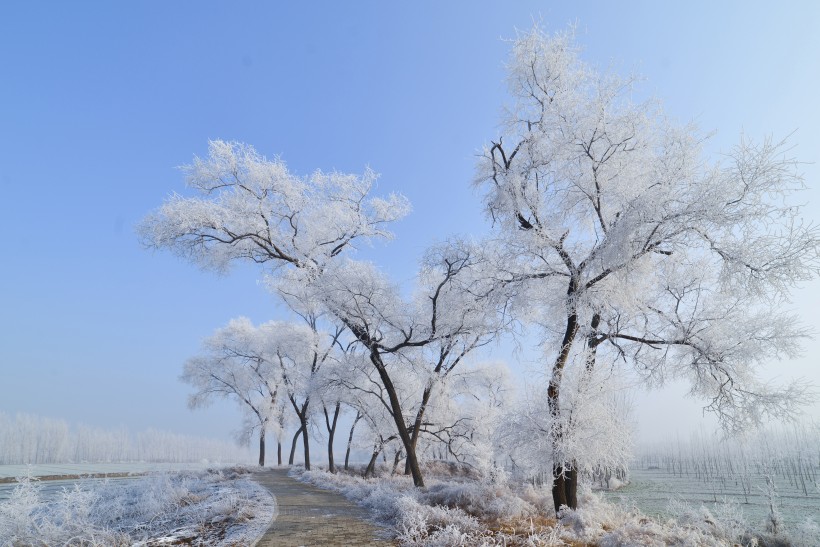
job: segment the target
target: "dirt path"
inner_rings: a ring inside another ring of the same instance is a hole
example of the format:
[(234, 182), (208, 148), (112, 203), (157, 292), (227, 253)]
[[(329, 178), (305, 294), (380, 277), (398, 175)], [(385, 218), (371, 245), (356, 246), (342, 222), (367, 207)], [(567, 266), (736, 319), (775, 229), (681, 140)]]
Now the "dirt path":
[(254, 472), (253, 478), (273, 494), (276, 501), (276, 510), (274, 519), (263, 537), (258, 540), (255, 547), (344, 546), (375, 545), (380, 546), (392, 545), (392, 541), (380, 539), (379, 535), (384, 536), (384, 531), (376, 526), (365, 521), (368, 516), (367, 512), (337, 493), (320, 489), (289, 477), (286, 469), (270, 469)]

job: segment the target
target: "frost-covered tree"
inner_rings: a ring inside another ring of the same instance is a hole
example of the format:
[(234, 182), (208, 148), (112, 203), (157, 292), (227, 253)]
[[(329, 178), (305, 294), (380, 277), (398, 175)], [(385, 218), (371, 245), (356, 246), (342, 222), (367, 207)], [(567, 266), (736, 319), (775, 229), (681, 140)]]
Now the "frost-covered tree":
[[(292, 465), (297, 437), (301, 434), (303, 441), (305, 468), (309, 470), (311, 466), (310, 449), (310, 428), (311, 416), (314, 411), (311, 401), (316, 400), (327, 402), (332, 398), (325, 390), (321, 376), (336, 360), (328, 358), (335, 352), (339, 351), (338, 340), (344, 329), (339, 327), (327, 332), (319, 330), (317, 315), (307, 314), (303, 316), (305, 323), (300, 325), (281, 322), (269, 322), (261, 327), (264, 331), (266, 354), (265, 358), (276, 364), (281, 373), (289, 402), (298, 419), (300, 426), (294, 438), (289, 461)], [(329, 433), (332, 439), (340, 410), (340, 406), (333, 401), (334, 412), (333, 425)], [(329, 468), (334, 468), (332, 446), (330, 443), (328, 452)], [(324, 412), (327, 416), (327, 408), (323, 405)]]
[[(421, 438), (424, 442), (420, 452), (427, 452), (440, 459), (454, 460), (477, 471), (480, 475), (485, 477), (496, 471), (496, 450), (494, 446), (494, 437), (501, 419), (512, 400), (513, 390), (507, 366), (502, 362), (465, 365), (445, 377), (438, 378), (432, 385), (433, 397), (429, 397), (424, 419), (420, 424)], [(429, 381), (425, 386), (425, 391), (431, 388)]]
[(389, 236), (383, 225), (404, 216), (410, 207), (399, 195), (383, 199), (368, 196), (376, 176), (369, 171), (363, 176), (317, 173), (305, 179), (290, 174), (280, 160), (268, 160), (246, 145), (216, 141), (210, 144), (209, 156), (185, 168), (187, 183), (203, 195), (192, 197), (174, 196), (142, 222), (139, 231), (146, 246), (168, 249), (204, 267), (223, 271), (234, 261), (243, 260), (262, 264), (272, 287), (281, 295), (310, 295), (308, 302), (318, 302), (365, 348), (387, 394), (392, 415), (416, 485), (424, 486), (415, 452), (412, 429), (407, 423), (390, 370), (416, 362), (407, 355), (418, 353), (417, 349), (445, 340), (459, 340), (452, 348), (476, 347), (472, 340), (482, 329), (493, 328), (484, 301), (463, 290), (474, 282), (478, 254), (463, 246), (440, 252), (437, 260), (423, 268), (420, 290), (411, 303), (400, 298), (398, 289), (386, 281), (371, 265), (354, 262), (339, 255), (360, 239)]
[[(560, 453), (560, 459), (573, 461), (573, 468), (568, 474), (578, 473), (589, 477), (597, 474), (610, 475), (627, 469), (632, 457), (632, 425), (630, 421), (630, 407), (621, 395), (607, 366), (588, 371), (581, 367), (568, 367), (565, 371), (560, 402), (562, 411), (558, 417), (551, 413), (549, 400), (543, 396), (548, 387), (542, 382), (533, 382), (523, 389), (523, 396), (504, 412), (494, 433), (497, 456), (502, 460), (508, 460), (513, 466), (513, 472), (533, 476), (546, 476), (552, 473), (552, 458), (545, 458), (544, 454)], [(559, 429), (563, 433), (559, 447), (552, 447), (553, 437)]]
[(248, 453), (231, 443), (153, 430), (142, 431), (135, 434), (122, 427), (110, 430), (81, 424), (70, 425), (64, 421), (34, 415), (20, 414), (10, 416), (0, 411), (0, 465), (35, 464), (136, 462), (197, 462), (207, 458), (215, 461), (232, 462), (248, 462)]
[[(264, 465), (265, 432), (273, 427), (280, 439), (283, 432), (285, 406), (290, 407), (298, 420), (299, 428), (294, 436), (290, 459), (292, 465), (297, 439), (302, 435), (306, 469), (310, 469), (310, 423), (313, 398), (322, 399), (322, 385), (319, 376), (331, 353), (338, 350), (337, 342), (344, 329), (338, 328), (329, 333), (319, 330), (316, 315), (306, 314), (304, 325), (272, 320), (255, 327), (247, 318), (236, 318), (205, 341), (206, 354), (187, 360), (182, 380), (198, 389), (190, 398), (191, 407), (196, 407), (210, 402), (213, 397), (226, 397), (238, 401), (246, 416), (239, 438), (246, 439), (256, 430), (260, 434), (260, 465)], [(338, 407), (334, 416), (334, 424), (339, 414)], [(334, 459), (329, 452), (329, 461)]]
[[(364, 450), (372, 449), (371, 464), (367, 466), (366, 477), (374, 471), (377, 458), (388, 445), (398, 440), (395, 424), (390, 409), (389, 401), (379, 376), (370, 361), (367, 351), (352, 340), (347, 351), (338, 353), (334, 356), (340, 360), (332, 367), (328, 367), (322, 377), (324, 385), (323, 391), (331, 393), (340, 402), (354, 411), (356, 416), (349, 432), (345, 465), (345, 469), (349, 468), (349, 455), (352, 447)], [(408, 369), (404, 369), (402, 375), (393, 379), (401, 388), (400, 398), (403, 405), (409, 405), (407, 393), (414, 395), (417, 390), (417, 380)]]
[[(370, 458), (364, 473), (365, 478), (374, 474), (378, 457), (390, 446), (400, 444), (388, 397), (377, 372), (371, 363), (366, 351), (347, 351), (338, 366), (332, 368), (330, 374), (324, 375), (328, 388), (335, 391), (344, 404), (355, 410), (356, 415), (349, 434), (345, 462), (345, 469), (349, 468), (349, 452), (354, 445), (354, 432), (356, 436), (355, 447), (365, 450), (370, 450)], [(401, 403), (406, 406), (410, 404), (409, 399), (405, 394), (415, 395), (416, 380), (404, 370), (405, 376), (394, 376), (394, 381), (403, 388), (399, 395)]]
[(259, 434), (259, 466), (265, 466), (265, 436), (270, 426), (278, 425), (281, 409), (281, 393), (284, 380), (281, 370), (269, 359), (265, 351), (264, 334), (246, 318), (232, 319), (227, 326), (219, 329), (203, 343), (203, 353), (186, 361), (181, 379), (196, 390), (189, 398), (189, 407), (196, 408), (210, 404), (215, 398), (231, 399), (238, 403), (244, 414), (243, 426), (237, 436), (242, 441), (247, 441), (255, 430)]
[[(474, 349), (486, 343), (499, 331), (500, 325), (484, 294), (488, 283), (484, 276), (485, 259), (480, 249), (468, 244), (449, 244), (431, 251), (422, 268), (417, 289), (409, 300), (402, 297), (399, 287), (392, 284), (372, 264), (344, 259), (327, 268), (322, 275), (308, 280), (297, 281), (304, 273), (299, 271), (279, 279), (282, 284), (299, 284), (312, 287), (315, 300), (321, 302), (350, 332), (358, 344), (364, 348), (368, 360), (378, 376), (381, 400), (393, 418), (407, 461), (406, 466), (416, 486), (424, 486), (416, 449), (425, 414), (436, 380), (444, 378)], [(421, 391), (412, 397), (407, 385), (397, 383), (395, 379), (404, 377), (409, 373), (421, 383)], [(411, 405), (401, 400), (405, 396)]]
[[(310, 400), (314, 398), (321, 403), (323, 419), (327, 429), (328, 441), (328, 470), (335, 473), (334, 440), (344, 397), (327, 378), (335, 376), (334, 369), (344, 362), (344, 356), (350, 349), (350, 342), (344, 343), (345, 327), (328, 320), (327, 314), (305, 285), (298, 283), (280, 283), (276, 280), (270, 280), (270, 286), (282, 299), (291, 311), (302, 320), (303, 326), (309, 329), (309, 335), (301, 335), (297, 332), (283, 332), (279, 334), (277, 357), (283, 369), (293, 371), (289, 376), (301, 384), (301, 403), (297, 403), (293, 397), (289, 397), (302, 426), (296, 435), (302, 434), (305, 454), (309, 453), (308, 441)], [(292, 465), (296, 436), (289, 461)], [(309, 457), (305, 456), (306, 469), (310, 469)], [(306, 340), (313, 340), (312, 345), (306, 346)], [(308, 348), (307, 355), (301, 351)]]
[(704, 155), (703, 140), (692, 127), (674, 125), (654, 101), (633, 101), (633, 78), (599, 72), (582, 62), (570, 33), (548, 37), (536, 29), (515, 41), (509, 68), (509, 87), (513, 99), (502, 122), (501, 135), (484, 149), (478, 165), (477, 185), (485, 191), (486, 209), (503, 241), (503, 281), (519, 285), (519, 316), (542, 327), (547, 341), (549, 382), (545, 397), (552, 423), (565, 425), (549, 428), (544, 459), (552, 459), (555, 508), (576, 506), (574, 461), (562, 448), (563, 439), (572, 437), (562, 404), (567, 366), (594, 368), (605, 354), (607, 365), (620, 362), (654, 387), (674, 377), (690, 381), (692, 395), (703, 398), (728, 431), (739, 431), (769, 417), (791, 416), (804, 393), (796, 384), (780, 389), (761, 383), (754, 370), (769, 359), (793, 356), (805, 331), (781, 306), (797, 283), (815, 277), (818, 264), (818, 230), (801, 219), (801, 209), (788, 198), (803, 185), (795, 163), (782, 143), (753, 144), (745, 140), (716, 162)]

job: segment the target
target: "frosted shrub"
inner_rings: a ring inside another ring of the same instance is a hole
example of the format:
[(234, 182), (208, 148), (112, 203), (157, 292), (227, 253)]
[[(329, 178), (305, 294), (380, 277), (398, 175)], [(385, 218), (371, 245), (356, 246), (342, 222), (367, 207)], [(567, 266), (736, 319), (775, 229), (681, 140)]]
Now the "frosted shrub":
[(531, 504), (512, 493), (509, 488), (483, 483), (440, 483), (429, 487), (427, 492), (423, 496), (424, 500), (431, 505), (441, 505), (461, 508), (467, 513), (483, 519), (492, 520), (503, 520), (527, 517), (536, 514), (536, 509)]
[(662, 526), (652, 521), (644, 520), (629, 522), (619, 528), (604, 535), (598, 544), (602, 547), (630, 547), (638, 545), (649, 547), (664, 547), (672, 545), (683, 547), (724, 547), (727, 543), (704, 537), (696, 531), (683, 529), (673, 526)]
[(402, 514), (402, 500), (409, 499), (413, 499), (411, 494), (401, 492), (389, 485), (378, 485), (372, 491), (361, 500), (361, 503), (367, 507), (373, 512), (377, 519), (388, 522), (393, 522), (399, 519)]
[[(95, 514), (99, 509), (99, 496), (97, 492), (83, 488), (75, 484), (73, 488), (64, 488), (59, 495), (55, 504), (51, 521), (54, 529), (55, 535), (59, 536), (60, 531), (68, 536), (82, 537), (85, 531), (90, 531), (100, 527), (94, 525)], [(103, 533), (112, 533), (105, 529)]]
[(398, 532), (397, 539), (405, 545), (418, 546), (471, 545), (475, 543), (473, 540), (482, 533), (482, 527), (477, 520), (460, 509), (437, 506), (423, 505), (409, 496), (402, 496), (397, 503), (400, 515), (396, 527)]
[(740, 505), (734, 500), (725, 499), (722, 503), (717, 505), (714, 509), (714, 524), (719, 536), (729, 541), (736, 542), (741, 542), (749, 528)]
[(538, 514), (545, 515), (549, 514), (553, 509), (553, 502), (550, 489), (545, 487), (535, 487), (530, 484), (527, 484), (518, 490), (518, 496), (533, 506)]
[(64, 489), (54, 504), (48, 505), (43, 502), (40, 495), (41, 485), (34, 479), (25, 476), (14, 489), (9, 499), (0, 504), (0, 544), (4, 547), (24, 545), (40, 546), (70, 544), (93, 546), (126, 546), (130, 544), (126, 535), (112, 530), (106, 526), (94, 525), (93, 520), (99, 517), (98, 497), (92, 492), (85, 491), (80, 488)]
[(375, 519), (381, 522), (393, 524), (401, 517), (401, 510), (399, 500), (403, 497), (413, 498), (419, 494), (409, 479), (403, 476), (383, 477), (376, 482), (366, 480), (360, 477), (341, 474), (334, 474), (316, 470), (290, 473), (299, 479), (323, 488), (334, 490), (365, 507), (371, 511)]
[(187, 488), (184, 488), (180, 485), (172, 483), (170, 475), (166, 473), (151, 476), (148, 481), (147, 487), (144, 491), (140, 501), (141, 510), (148, 514), (155, 515), (162, 514), (173, 507), (184, 497), (187, 492)]
[(40, 486), (38, 482), (30, 477), (23, 477), (13, 491), (9, 499), (0, 505), (0, 537), (5, 538), (5, 545), (11, 545), (31, 536), (38, 528), (35, 512), (39, 504), (39, 496)]
[(494, 465), (490, 467), (485, 476), (485, 480), (491, 484), (499, 486), (507, 486), (509, 479), (509, 474), (504, 468), (499, 466)]
[(587, 490), (581, 494), (578, 510), (564, 509), (560, 515), (560, 522), (566, 529), (563, 537), (593, 543), (602, 547), (663, 546), (672, 545), (693, 547), (724, 546), (728, 543), (717, 532), (715, 518), (691, 507), (682, 505), (678, 511), (681, 515), (679, 522), (672, 520), (662, 523), (646, 517), (636, 510), (628, 507), (620, 507), (606, 502)]
[(607, 479), (607, 489), (614, 491), (619, 489), (624, 486), (628, 484), (628, 482), (624, 482), (613, 476)]

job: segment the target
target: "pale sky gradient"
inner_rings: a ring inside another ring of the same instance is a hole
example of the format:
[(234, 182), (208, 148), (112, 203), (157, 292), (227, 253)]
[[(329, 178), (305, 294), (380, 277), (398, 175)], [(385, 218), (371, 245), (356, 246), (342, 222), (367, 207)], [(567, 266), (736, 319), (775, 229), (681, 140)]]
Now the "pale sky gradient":
[[(425, 247), (454, 233), (477, 234), (487, 229), (471, 182), (476, 151), (493, 136), (505, 98), (504, 63), (516, 28), (527, 29), (538, 19), (548, 31), (561, 30), (574, 21), (586, 61), (638, 72), (646, 78), (642, 91), (661, 98), (669, 114), (683, 122), (696, 121), (703, 131), (717, 131), (709, 147), (725, 151), (744, 132), (752, 138), (791, 136), (795, 155), (805, 162), (807, 217), (820, 221), (820, 32), (820, 4), (813, 2), (667, 2), (530, 2), (425, 2), (3, 2), (0, 6), (0, 314), (0, 411), (33, 413), (107, 427), (123, 424), (135, 430), (153, 427), (226, 439), (239, 420), (231, 404), (192, 412), (185, 407), (188, 388), (177, 380), (184, 360), (196, 352), (202, 339), (232, 318), (243, 314), (258, 322), (282, 316), (274, 300), (257, 283), (258, 271), (240, 268), (225, 278), (202, 272), (168, 254), (143, 251), (134, 234), (134, 225), (173, 191), (184, 192), (181, 174), (173, 168), (205, 153), (208, 138), (249, 142), (267, 156), (281, 155), (293, 171), (304, 174), (316, 169), (361, 172), (366, 165), (381, 173), (380, 192), (400, 191), (414, 203), (414, 213), (396, 226), (397, 240), (359, 254), (378, 262), (398, 280), (409, 280)], [(643, 438), (696, 428), (697, 403), (682, 403), (675, 389), (637, 399)], [(820, 340), (806, 343), (806, 357), (793, 363), (773, 364), (764, 375), (786, 379), (802, 375), (820, 387)], [(820, 284), (817, 280), (798, 294), (794, 305), (810, 326), (820, 325)], [(808, 412), (820, 420), (820, 405)]]

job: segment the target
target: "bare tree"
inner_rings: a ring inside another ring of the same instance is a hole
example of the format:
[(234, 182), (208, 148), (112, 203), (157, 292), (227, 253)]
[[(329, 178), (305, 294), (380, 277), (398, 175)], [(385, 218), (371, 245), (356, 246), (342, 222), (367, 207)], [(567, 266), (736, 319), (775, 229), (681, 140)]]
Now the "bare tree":
[(477, 183), (486, 193), (486, 208), (503, 242), (503, 281), (520, 284), (520, 311), (528, 308), (527, 319), (541, 325), (547, 340), (550, 379), (546, 394), (551, 423), (548, 429), (555, 509), (577, 506), (574, 455), (562, 449), (569, 425), (562, 406), (565, 369), (572, 365), (594, 369), (604, 354), (607, 362), (628, 365), (652, 387), (674, 377), (691, 381), (692, 394), (704, 398), (728, 431), (738, 431), (769, 417), (790, 416), (804, 397), (799, 385), (779, 389), (760, 383), (753, 374), (756, 366), (774, 357), (794, 355), (805, 332), (793, 316), (779, 310), (796, 283), (815, 277), (818, 264), (818, 230), (802, 221), (800, 209), (788, 197), (803, 184), (785, 145), (768, 141), (758, 145), (743, 141), (718, 163), (704, 157), (702, 140), (691, 126), (679, 127), (668, 121), (655, 102), (634, 103), (631, 99), (633, 79), (597, 72), (582, 62), (570, 34), (547, 37), (538, 28), (515, 41), (509, 69), (509, 87), (514, 100), (502, 123), (502, 136), (486, 147), (479, 161)]

